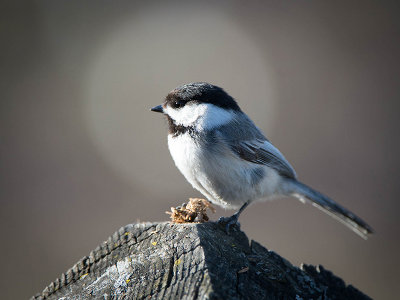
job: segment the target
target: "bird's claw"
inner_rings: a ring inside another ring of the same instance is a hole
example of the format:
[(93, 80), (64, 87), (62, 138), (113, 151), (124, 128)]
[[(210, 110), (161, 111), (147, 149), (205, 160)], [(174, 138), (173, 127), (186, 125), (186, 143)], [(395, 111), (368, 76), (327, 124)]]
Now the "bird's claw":
[(224, 226), (225, 232), (228, 234), (230, 234), (231, 229), (235, 226), (239, 229), (240, 229), (240, 224), (238, 221), (238, 215), (235, 214), (229, 217), (220, 217), (218, 221), (218, 224)]

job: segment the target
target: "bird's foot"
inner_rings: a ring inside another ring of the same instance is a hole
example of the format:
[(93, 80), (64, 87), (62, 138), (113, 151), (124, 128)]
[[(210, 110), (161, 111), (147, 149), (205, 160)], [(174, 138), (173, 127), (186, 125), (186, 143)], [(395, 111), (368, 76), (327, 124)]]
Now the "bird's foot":
[(235, 214), (229, 217), (220, 217), (218, 221), (218, 224), (224, 226), (225, 232), (228, 234), (230, 234), (231, 230), (236, 226), (239, 230), (240, 228), (240, 224), (238, 221), (239, 214)]

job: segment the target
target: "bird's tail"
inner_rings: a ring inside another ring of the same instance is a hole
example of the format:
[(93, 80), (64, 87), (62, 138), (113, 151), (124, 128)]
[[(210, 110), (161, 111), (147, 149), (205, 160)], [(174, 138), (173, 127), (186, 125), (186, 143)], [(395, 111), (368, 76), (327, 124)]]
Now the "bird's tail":
[(348, 210), (338, 204), (326, 196), (313, 189), (302, 183), (295, 180), (291, 180), (289, 184), (289, 193), (297, 198), (303, 202), (307, 200), (311, 201), (312, 205), (318, 208), (326, 213), (344, 224), (352, 230), (363, 238), (367, 240), (367, 235), (373, 233), (373, 229), (365, 222), (360, 218)]

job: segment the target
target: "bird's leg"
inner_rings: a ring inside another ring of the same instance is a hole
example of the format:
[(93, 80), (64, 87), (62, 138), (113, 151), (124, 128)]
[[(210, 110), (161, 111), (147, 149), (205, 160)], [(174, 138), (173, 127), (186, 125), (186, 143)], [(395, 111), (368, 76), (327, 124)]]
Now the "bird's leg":
[(219, 218), (218, 223), (223, 225), (225, 226), (225, 230), (229, 235), (230, 228), (235, 225), (237, 225), (240, 229), (240, 224), (238, 221), (238, 219), (243, 210), (249, 205), (249, 201), (246, 201), (236, 213), (229, 217), (220, 217), (220, 220)]

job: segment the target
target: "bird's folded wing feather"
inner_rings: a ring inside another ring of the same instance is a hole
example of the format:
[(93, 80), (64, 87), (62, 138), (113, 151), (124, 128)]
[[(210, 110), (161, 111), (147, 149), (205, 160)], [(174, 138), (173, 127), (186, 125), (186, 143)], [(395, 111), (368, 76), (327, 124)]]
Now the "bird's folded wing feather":
[(283, 176), (291, 178), (296, 178), (296, 173), (289, 163), (276, 147), (273, 146), (263, 134), (245, 114), (238, 114), (238, 118), (224, 126), (219, 127), (216, 131), (214, 137), (218, 140), (223, 140), (228, 145), (235, 155), (239, 156), (240, 159), (257, 164), (269, 166), (274, 169)]
[(241, 159), (257, 164), (265, 165), (270, 167), (274, 169), (281, 175), (290, 178), (297, 178), (294, 170), (277, 148), (274, 147), (269, 141), (256, 139), (251, 141), (244, 141), (231, 144), (231, 148)]

